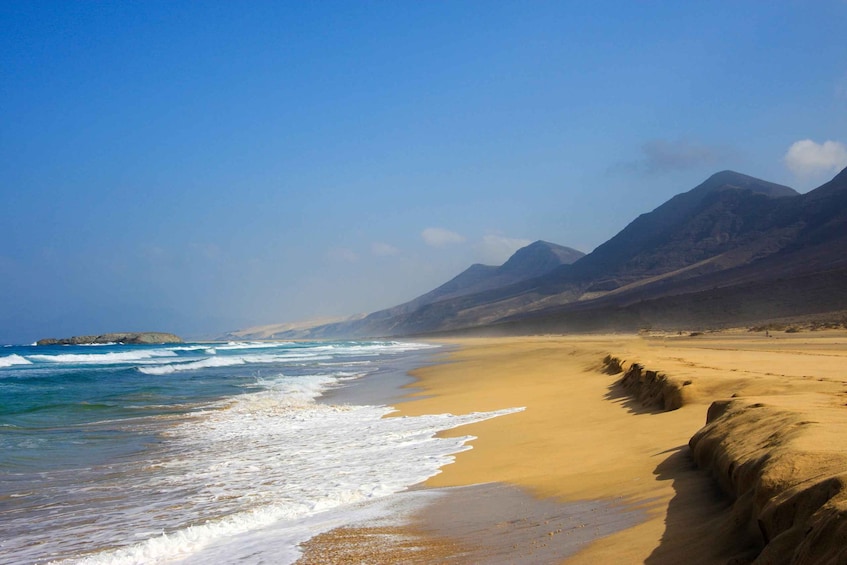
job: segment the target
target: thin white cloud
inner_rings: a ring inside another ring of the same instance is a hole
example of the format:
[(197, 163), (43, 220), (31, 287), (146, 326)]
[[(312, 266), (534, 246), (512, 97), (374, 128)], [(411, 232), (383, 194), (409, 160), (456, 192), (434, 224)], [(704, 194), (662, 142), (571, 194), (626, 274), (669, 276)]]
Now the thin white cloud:
[(618, 172), (627, 173), (638, 172), (651, 175), (693, 169), (700, 167), (720, 167), (727, 161), (734, 157), (737, 152), (730, 148), (721, 146), (704, 144), (696, 141), (684, 139), (671, 140), (663, 139), (655, 139), (644, 142), (640, 149), (642, 156), (637, 160), (618, 163), (610, 168), (610, 172)]
[(422, 231), (421, 236), (426, 244), (435, 247), (443, 247), (449, 245), (461, 243), (465, 242), (465, 237), (457, 233), (447, 229), (438, 227), (429, 227)]
[(847, 100), (847, 75), (844, 75), (836, 84), (835, 89), (835, 93), (836, 99), (841, 100)]
[(791, 145), (785, 155), (784, 159), (786, 166), (797, 176), (808, 176), (825, 173), (837, 172), (847, 166), (847, 146), (840, 142), (828, 140), (820, 144), (809, 139), (805, 139), (796, 142)]
[(399, 254), (399, 249), (389, 244), (381, 242), (375, 242), (371, 244), (371, 251), (373, 255), (385, 257), (386, 256), (394, 256)]
[(339, 262), (354, 263), (358, 261), (359, 257), (356, 252), (348, 248), (341, 247), (330, 249), (327, 253), (327, 257), (334, 262)]
[(644, 167), (648, 173), (658, 173), (677, 170), (686, 170), (702, 166), (716, 166), (722, 161), (727, 151), (721, 148), (686, 140), (671, 141), (659, 139), (646, 142), (642, 147), (644, 158), (642, 162)]
[(151, 262), (156, 262), (169, 258), (169, 253), (165, 249), (159, 246), (151, 245), (142, 246), (139, 251), (141, 257)]
[(528, 239), (512, 238), (496, 234), (489, 234), (484, 236), (479, 248), (485, 264), (494, 264), (499, 265), (503, 263), (519, 249), (533, 243)]
[(189, 249), (190, 253), (200, 256), (208, 260), (213, 261), (219, 260), (222, 254), (219, 246), (209, 243), (189, 243)]

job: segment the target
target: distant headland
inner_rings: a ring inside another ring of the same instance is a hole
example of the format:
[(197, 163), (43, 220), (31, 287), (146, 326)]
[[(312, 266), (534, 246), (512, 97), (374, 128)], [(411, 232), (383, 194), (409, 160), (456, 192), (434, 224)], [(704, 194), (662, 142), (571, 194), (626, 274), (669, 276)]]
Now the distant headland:
[(150, 344), (173, 343), (183, 343), (182, 339), (174, 334), (161, 332), (138, 332), (136, 333), (110, 333), (99, 335), (76, 336), (58, 339), (54, 338), (49, 338), (41, 339), (36, 342), (37, 346), (56, 345), (78, 345), (101, 344), (117, 343), (124, 344)]

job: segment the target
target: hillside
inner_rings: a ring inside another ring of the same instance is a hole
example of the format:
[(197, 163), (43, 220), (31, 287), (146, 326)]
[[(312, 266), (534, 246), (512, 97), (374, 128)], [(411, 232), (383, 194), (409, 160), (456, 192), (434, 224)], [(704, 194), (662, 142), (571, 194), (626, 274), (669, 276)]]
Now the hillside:
[(725, 171), (714, 175), (690, 191), (676, 196), (651, 212), (640, 216), (610, 240), (572, 265), (559, 267), (546, 275), (493, 291), (438, 303), (408, 319), (401, 325), (411, 333), (446, 330), (489, 324), (511, 317), (575, 302), (596, 299), (616, 289), (673, 273), (676, 278), (694, 278), (743, 264), (781, 248), (792, 234), (768, 229), (780, 204), (799, 196), (793, 189), (729, 171)]
[(364, 315), (357, 315), (348, 317), (334, 318), (322, 318), (285, 323), (271, 324), (259, 326), (253, 326), (227, 332), (216, 337), (215, 341), (250, 340), (264, 340), (285, 338), (286, 339), (295, 339), (299, 337), (306, 337), (313, 328), (330, 324), (359, 319)]
[(407, 303), (388, 310), (393, 314), (412, 311), (424, 305), (443, 300), (508, 286), (530, 279), (542, 276), (563, 265), (569, 265), (582, 258), (585, 254), (574, 249), (543, 241), (537, 241), (516, 251), (503, 265), (496, 267), (476, 264), (441, 286)]
[(561, 266), (544, 275), (506, 286), (430, 303), (393, 321), (392, 332), (399, 334), (412, 334), (482, 326), (577, 302), (596, 299), (625, 286), (672, 273), (678, 278), (693, 278), (748, 262), (754, 257), (772, 252), (783, 244), (779, 234), (761, 237), (776, 203), (799, 196), (793, 189), (729, 171), (716, 174), (688, 192), (678, 195), (649, 213), (641, 215), (610, 240), (573, 264)]
[(573, 262), (584, 256), (582, 252), (566, 247), (543, 241), (537, 241), (517, 251), (502, 265), (498, 267), (475, 264), (446, 283), (429, 292), (406, 303), (370, 314), (362, 319), (321, 326), (309, 331), (308, 337), (317, 338), (352, 337), (367, 337), (409, 334), (405, 321), (414, 318), (427, 310), (431, 305), (506, 287), (543, 275), (559, 267)]
[(781, 317), (810, 315), (847, 310), (847, 261), (842, 250), (847, 249), (847, 169), (822, 186), (802, 196), (790, 188), (731, 171), (718, 172), (694, 188), (676, 196), (649, 213), (642, 214), (612, 238), (587, 255), (543, 241), (520, 250), (501, 267), (475, 265), (438, 288), (407, 303), (374, 313), (356, 321), (320, 326), (309, 331), (309, 338), (396, 336), (444, 332), (477, 332), (482, 328), (498, 332), (633, 330), (646, 327), (674, 328), (723, 326)]
[(646, 278), (590, 299), (553, 308), (523, 313), (501, 320), (500, 329), (514, 331), (537, 329), (579, 331), (608, 328), (633, 329), (652, 327), (671, 329), (691, 327), (722, 327), (790, 317), (814, 317), (829, 314), (839, 317), (847, 308), (847, 192), (847, 169), (828, 183), (806, 194), (755, 205), (748, 204), (738, 209), (746, 227), (737, 231), (738, 244), (705, 260), (660, 276)]

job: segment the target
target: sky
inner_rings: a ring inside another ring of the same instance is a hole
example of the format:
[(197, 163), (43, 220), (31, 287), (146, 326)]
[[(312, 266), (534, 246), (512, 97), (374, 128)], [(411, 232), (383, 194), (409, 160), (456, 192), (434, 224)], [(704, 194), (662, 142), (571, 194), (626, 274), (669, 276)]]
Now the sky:
[(173, 331), (188, 337), (208, 337), (247, 326), (368, 312), (402, 303), (447, 281), (473, 263), (500, 264), (519, 247), (540, 239), (590, 252), (637, 217), (727, 168), (808, 192), (847, 166), (847, 1), (699, 2), (374, 1), (268, 2), (56, 2), (8, 0), (0, 3), (0, 343), (28, 343), (36, 338), (122, 331)]

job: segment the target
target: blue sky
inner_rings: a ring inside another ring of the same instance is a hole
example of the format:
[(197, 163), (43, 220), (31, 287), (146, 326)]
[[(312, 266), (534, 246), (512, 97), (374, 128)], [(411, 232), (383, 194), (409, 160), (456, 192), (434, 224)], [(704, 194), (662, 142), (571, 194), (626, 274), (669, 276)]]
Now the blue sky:
[(541, 238), (589, 252), (635, 218), (718, 171), (730, 169), (809, 191), (847, 164), (847, 42), (847, 1), (813, 2), (2, 2), (0, 15), (0, 342), (22, 342), (45, 336), (125, 330), (171, 330), (193, 336), (258, 324), (370, 311), (408, 300), (437, 286), (476, 261), (497, 265), (521, 245)]

